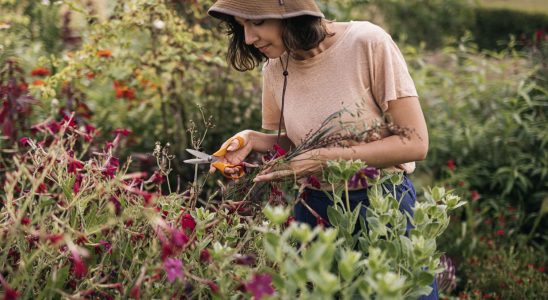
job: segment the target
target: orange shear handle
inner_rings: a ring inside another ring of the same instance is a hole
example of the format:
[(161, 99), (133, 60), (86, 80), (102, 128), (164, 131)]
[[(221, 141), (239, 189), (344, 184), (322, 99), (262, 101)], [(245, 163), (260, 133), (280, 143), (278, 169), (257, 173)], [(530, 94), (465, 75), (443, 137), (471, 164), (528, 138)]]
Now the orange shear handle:
[[(236, 179), (241, 177), (245, 175), (244, 167), (241, 165), (235, 165), (227, 164), (223, 162), (218, 161), (213, 163), (212, 162), (212, 166), (219, 170), (223, 176), (227, 178)], [(237, 150), (244, 146), (244, 140), (241, 136), (236, 136), (217, 151), (212, 155), (218, 157), (222, 157), (226, 155), (228, 146), (235, 140), (238, 140), (239, 144)], [(232, 174), (228, 174), (224, 172), (227, 167), (230, 168), (238, 168), (238, 173)]]

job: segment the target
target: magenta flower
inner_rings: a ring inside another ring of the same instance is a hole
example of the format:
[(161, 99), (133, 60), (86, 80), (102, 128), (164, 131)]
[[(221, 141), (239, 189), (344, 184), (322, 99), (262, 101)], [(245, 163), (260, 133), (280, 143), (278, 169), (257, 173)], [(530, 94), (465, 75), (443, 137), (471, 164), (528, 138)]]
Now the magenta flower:
[(184, 247), (187, 243), (188, 243), (189, 239), (185, 234), (184, 231), (180, 230), (174, 229), (171, 234), (171, 242), (175, 247), (180, 248)]
[(29, 138), (27, 137), (22, 137), (19, 141), (21, 145), (26, 146), (30, 144), (29, 142)]
[(272, 286), (272, 279), (270, 275), (265, 273), (266, 274), (254, 274), (251, 280), (245, 283), (245, 287), (246, 291), (252, 293), (255, 300), (260, 300), (265, 296), (274, 294), (275, 290)]
[(380, 172), (379, 170), (373, 167), (364, 167), (354, 174), (349, 181), (349, 187), (353, 188), (357, 188), (360, 186), (364, 188), (368, 188), (367, 178), (373, 179), (379, 176)]
[(183, 277), (182, 266), (182, 262), (178, 259), (173, 258), (169, 258), (164, 261), (164, 269), (166, 273), (168, 281), (173, 282), (178, 278), (182, 279)]

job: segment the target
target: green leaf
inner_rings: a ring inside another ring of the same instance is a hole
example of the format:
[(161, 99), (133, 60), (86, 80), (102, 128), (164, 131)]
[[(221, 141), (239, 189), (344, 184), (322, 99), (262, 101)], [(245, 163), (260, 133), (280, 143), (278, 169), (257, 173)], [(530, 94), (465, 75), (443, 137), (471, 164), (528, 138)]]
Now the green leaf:
[(327, 211), (328, 219), (330, 223), (331, 224), (336, 227), (340, 225), (341, 223), (342, 216), (340, 212), (332, 207), (333, 206), (328, 206)]
[(273, 261), (277, 261), (282, 258), (281, 257), (281, 253), (280, 244), (281, 237), (280, 236), (276, 234), (271, 232), (267, 232), (264, 237), (263, 242), (267, 256)]

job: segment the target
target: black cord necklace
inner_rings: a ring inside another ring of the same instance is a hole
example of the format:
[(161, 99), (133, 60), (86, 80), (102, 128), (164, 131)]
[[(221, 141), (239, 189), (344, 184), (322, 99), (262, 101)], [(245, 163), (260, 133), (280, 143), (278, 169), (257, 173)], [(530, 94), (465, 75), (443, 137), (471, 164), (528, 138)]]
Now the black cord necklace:
[(277, 142), (278, 146), (280, 143), (281, 129), (282, 125), (282, 121), (284, 121), (283, 117), (284, 113), (285, 95), (287, 86), (287, 82), (288, 70), (287, 72), (289, 59), (290, 54), (288, 50), (287, 54), (287, 58), (284, 66), (282, 57), (280, 57), (280, 61), (282, 65), (283, 71), (282, 75), (284, 76), (284, 81), (282, 93), (282, 97), (281, 112), (279, 121), (279, 125), (276, 144)]

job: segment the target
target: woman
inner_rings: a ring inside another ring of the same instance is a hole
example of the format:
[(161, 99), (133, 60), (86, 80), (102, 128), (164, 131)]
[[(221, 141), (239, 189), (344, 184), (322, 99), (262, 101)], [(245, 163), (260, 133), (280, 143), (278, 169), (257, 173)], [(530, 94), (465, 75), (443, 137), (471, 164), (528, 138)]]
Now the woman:
[[(333, 22), (326, 20), (313, 0), (219, 0), (207, 12), (212, 16), (222, 20), (228, 25), (230, 41), (227, 58), (233, 67), (240, 71), (251, 70), (263, 62), (262, 127), (268, 130), (278, 130), (278, 134), (267, 134), (250, 130), (245, 130), (235, 135), (244, 139), (241, 145), (238, 139), (230, 138), (223, 146), (229, 143), (224, 161), (235, 165), (241, 163), (251, 151), (266, 152), (276, 144), (286, 148), (300, 144), (308, 133), (315, 130), (328, 116), (344, 107), (351, 109), (359, 106), (362, 113), (347, 117), (342, 121), (360, 124), (371, 124), (384, 121), (384, 115), (390, 115), (392, 122), (399, 127), (412, 129), (415, 133), (407, 139), (385, 133), (376, 141), (365, 143), (355, 143), (348, 147), (336, 147), (322, 148), (294, 157), (286, 168), (259, 174), (253, 181), (268, 181), (290, 176), (302, 177), (321, 170), (326, 161), (338, 159), (355, 160), (359, 159), (371, 166), (395, 172), (413, 173), (416, 161), (424, 159), (428, 149), (428, 133), (416, 90), (400, 51), (387, 33), (379, 27), (368, 22)], [(308, 189), (306, 201), (322, 218), (327, 219), (327, 206), (331, 204), (324, 192)], [(415, 200), (415, 190), (406, 175), (404, 181), (397, 189), (399, 196), (403, 196), (400, 209), (410, 212)], [(315, 219), (303, 205), (299, 204), (295, 208), (295, 220), (315, 225)], [(364, 190), (353, 193), (350, 197), (354, 204), (360, 201), (368, 203)], [(437, 287), (434, 283), (434, 290), (426, 299), (437, 299)], [(239, 169), (225, 169), (225, 173), (237, 173)]]

